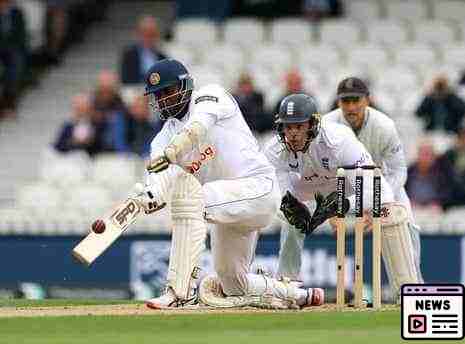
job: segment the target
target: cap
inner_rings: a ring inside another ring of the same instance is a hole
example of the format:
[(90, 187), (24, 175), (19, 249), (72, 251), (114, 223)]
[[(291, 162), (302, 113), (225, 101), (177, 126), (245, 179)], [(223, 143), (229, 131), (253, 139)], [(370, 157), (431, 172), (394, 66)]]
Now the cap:
[(364, 81), (356, 77), (350, 77), (341, 81), (338, 86), (337, 91), (337, 95), (338, 99), (349, 97), (361, 97), (369, 95), (369, 91)]

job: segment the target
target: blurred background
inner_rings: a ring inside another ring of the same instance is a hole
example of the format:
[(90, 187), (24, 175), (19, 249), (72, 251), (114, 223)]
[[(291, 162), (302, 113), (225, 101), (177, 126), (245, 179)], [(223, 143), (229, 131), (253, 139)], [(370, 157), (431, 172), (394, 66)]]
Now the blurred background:
[[(413, 202), (416, 219), (422, 229), (422, 270), (427, 282), (465, 282), (465, 274), (465, 0), (274, 0), (125, 1), (109, 0), (0, 0), (0, 239), (0, 297), (55, 298), (73, 297), (148, 298), (160, 291), (167, 268), (170, 220), (167, 213), (141, 219), (89, 269), (72, 262), (69, 251), (88, 232), (90, 223), (127, 196), (135, 182), (142, 180), (151, 140), (163, 124), (150, 115), (143, 94), (143, 74), (154, 62), (165, 57), (174, 57), (186, 64), (194, 78), (196, 87), (211, 83), (223, 84), (238, 101), (248, 123), (261, 144), (272, 136), (273, 118), (278, 102), (288, 93), (305, 92), (316, 97), (322, 114), (333, 109), (337, 83), (344, 77), (357, 76), (369, 83), (372, 106), (383, 111), (395, 121), (404, 144), (409, 165), (408, 192)], [(336, 282), (335, 243), (329, 227), (324, 227), (306, 243), (302, 275), (305, 285), (328, 287), (330, 299)], [(258, 245), (256, 265), (273, 272), (276, 266), (279, 243), (279, 222), (266, 229)], [(351, 288), (353, 259), (348, 256), (348, 281)], [(204, 259), (204, 273), (212, 271), (208, 252)], [(385, 287), (385, 300), (391, 297)], [(368, 272), (370, 261), (367, 254), (366, 263)]]

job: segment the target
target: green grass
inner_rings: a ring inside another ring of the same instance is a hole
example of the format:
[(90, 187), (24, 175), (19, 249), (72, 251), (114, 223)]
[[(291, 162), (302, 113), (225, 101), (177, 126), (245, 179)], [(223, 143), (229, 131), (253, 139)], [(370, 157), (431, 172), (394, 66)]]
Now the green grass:
[[(66, 299), (55, 299), (37, 300), (15, 299), (0, 299), (0, 307), (42, 307), (63, 306), (86, 305), (116, 304), (126, 304), (139, 303), (141, 302), (130, 300), (108, 300), (94, 299), (86, 300), (78, 299), (74, 300)], [(0, 343), (2, 344), (0, 337)]]
[[(116, 343), (157, 344), (195, 343), (236, 344), (240, 343), (263, 344), (287, 344), (336, 343), (352, 344), (370, 343), (375, 344), (408, 343), (400, 338), (400, 311), (376, 312), (309, 312), (253, 314), (203, 314), (163, 315), (157, 314), (146, 316), (107, 316), (8, 318), (0, 318), (0, 343), (69, 344), (85, 343), (112, 344)], [(59, 305), (65, 305), (65, 300), (59, 300)], [(425, 341), (414, 341), (418, 343), (428, 343)], [(429, 343), (440, 343), (438, 340)], [(88, 303), (75, 301), (79, 304)]]

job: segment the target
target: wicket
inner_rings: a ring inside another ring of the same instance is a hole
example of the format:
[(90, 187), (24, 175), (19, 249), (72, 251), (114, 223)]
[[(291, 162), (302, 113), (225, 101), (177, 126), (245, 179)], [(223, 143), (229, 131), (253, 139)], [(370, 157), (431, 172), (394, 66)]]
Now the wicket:
[(337, 252), (337, 275), (336, 302), (339, 309), (343, 308), (345, 304), (345, 246), (346, 228), (345, 215), (343, 211), (343, 201), (345, 197), (346, 170), (356, 170), (355, 185), (355, 216), (356, 218), (354, 231), (355, 233), (355, 261), (354, 284), (354, 307), (359, 308), (363, 307), (363, 239), (364, 235), (363, 204), (363, 170), (373, 170), (373, 195), (372, 218), (372, 271), (373, 309), (381, 309), (381, 225), (380, 221), (381, 209), (381, 171), (378, 166), (368, 165), (363, 166), (343, 166), (337, 169)]

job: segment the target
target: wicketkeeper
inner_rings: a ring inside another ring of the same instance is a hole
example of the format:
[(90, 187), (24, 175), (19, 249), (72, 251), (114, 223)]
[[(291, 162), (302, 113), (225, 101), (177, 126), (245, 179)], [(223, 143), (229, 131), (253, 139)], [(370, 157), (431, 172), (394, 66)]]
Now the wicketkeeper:
[[(365, 147), (357, 138), (349, 127), (321, 118), (314, 101), (310, 96), (303, 94), (294, 94), (287, 97), (281, 102), (277, 122), (277, 136), (268, 143), (265, 153), (276, 169), (282, 196), (280, 210), (285, 219), (283, 226), (278, 273), (282, 277), (299, 280), (304, 235), (309, 235), (321, 224), (336, 215), (336, 173), (339, 166), (374, 165), (373, 159)], [(410, 230), (408, 209), (395, 199), (389, 183), (382, 176), (381, 183), (382, 194), (381, 198), (385, 216), (381, 218), (383, 259), (393, 278), (391, 282), (396, 292), (403, 283), (419, 283), (420, 279), (416, 267)], [(347, 174), (349, 181), (346, 185), (346, 194), (351, 196), (345, 200), (344, 208), (346, 212), (354, 208), (354, 200), (355, 172)], [(367, 180), (363, 195), (365, 212), (371, 210), (373, 193), (371, 180)], [(315, 210), (309, 208), (304, 204), (315, 200)]]

